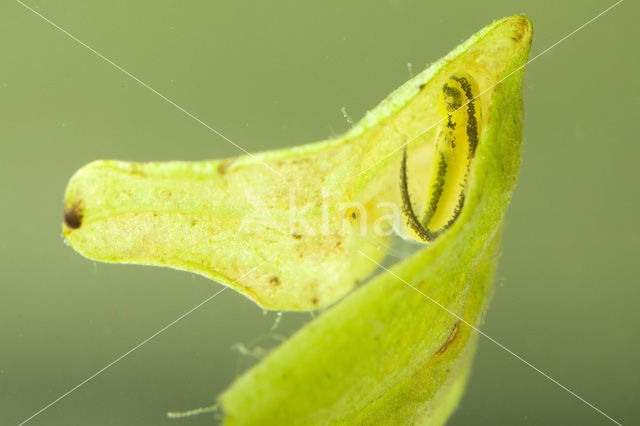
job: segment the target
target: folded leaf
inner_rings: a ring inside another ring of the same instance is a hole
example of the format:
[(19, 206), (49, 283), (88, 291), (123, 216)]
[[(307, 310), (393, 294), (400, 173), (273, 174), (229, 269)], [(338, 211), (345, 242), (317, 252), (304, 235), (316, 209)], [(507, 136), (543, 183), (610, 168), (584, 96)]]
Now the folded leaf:
[(372, 279), (318, 317), (240, 378), (219, 398), (229, 424), (331, 424), (336, 423), (395, 424), (416, 423), (437, 425), (445, 422), (463, 392), (475, 345), (472, 327), (479, 325), (488, 301), (501, 226), (518, 172), (522, 134), (521, 82), (533, 31), (529, 19), (517, 15), (491, 24), (390, 95), (346, 135), (334, 140), (227, 160), (196, 162), (141, 163), (98, 161), (81, 168), (70, 181), (66, 194), (63, 232), (68, 242), (80, 253), (95, 260), (167, 266), (199, 273), (233, 287), (266, 308), (300, 310), (313, 309), (334, 303), (367, 277), (382, 259), (392, 230), (402, 237), (426, 244), (416, 254)]
[[(479, 325), (488, 302), (502, 223), (519, 170), (522, 133), (521, 82), (532, 36), (532, 28), (528, 18), (513, 16), (493, 23), (399, 89), (370, 114), (346, 138), (364, 137), (368, 132), (379, 132), (377, 142), (351, 154), (351, 162), (367, 172), (353, 179), (354, 197), (368, 199), (366, 185), (374, 184), (373, 195), (389, 191), (405, 208), (406, 227), (401, 232), (409, 238), (428, 239), (423, 231), (446, 227), (434, 240), (408, 259), (379, 274), (307, 325), (258, 364), (237, 379), (219, 398), (228, 425), (261, 424), (443, 424), (457, 404), (464, 389), (475, 345), (475, 334), (471, 327)], [(468, 124), (473, 114), (480, 120), (477, 144), (471, 158), (460, 157), (455, 148), (441, 143), (461, 138), (468, 145), (472, 138), (461, 133), (446, 136), (443, 126), (424, 143), (419, 138), (409, 146), (405, 168), (402, 153), (385, 157), (399, 146), (387, 140), (408, 140), (438, 120), (437, 96), (450, 76), (471, 75), (477, 85), (479, 113), (450, 117), (455, 122)], [(466, 188), (461, 195), (434, 180), (430, 170), (420, 175), (411, 159), (429, 152), (445, 155), (446, 167), (458, 167), (456, 175), (443, 174)], [(446, 217), (455, 217), (453, 223), (425, 221), (424, 214), (432, 203), (425, 197), (437, 194), (437, 188), (442, 189), (440, 197), (464, 197), (459, 213), (450, 202), (434, 205)], [(360, 255), (374, 265), (378, 261), (364, 250)], [(391, 177), (389, 189), (378, 176)], [(397, 174), (404, 169), (407, 177), (398, 181)], [(394, 193), (394, 186), (400, 186), (400, 193)], [(412, 189), (411, 181), (421, 181)], [(422, 204), (425, 212), (415, 211)]]
[[(517, 23), (508, 21), (485, 30), (397, 90), (344, 136), (334, 140), (233, 159), (193, 162), (136, 163), (117, 161), (96, 161), (85, 166), (73, 176), (66, 190), (63, 232), (70, 245), (86, 257), (99, 261), (166, 266), (201, 274), (238, 290), (265, 308), (283, 310), (309, 310), (330, 305), (362, 282), (376, 266), (360, 252), (378, 261), (384, 256), (386, 244), (393, 230), (406, 238), (429, 242), (452, 224), (460, 212), (459, 202), (465, 194), (467, 172), (475, 152), (466, 160), (461, 149), (447, 149), (447, 142), (470, 143), (462, 128), (476, 119), (479, 132), (486, 123), (494, 88), (479, 94), (497, 80), (507, 60), (523, 44)], [(464, 95), (464, 88), (451, 80), (459, 73), (466, 76), (480, 96), (468, 105), (476, 104), (472, 116), (464, 110), (454, 112), (443, 105), (443, 88), (449, 81), (452, 90)], [(414, 223), (406, 220), (408, 194), (417, 214), (423, 215), (428, 233), (418, 231)], [(434, 202), (433, 192), (424, 190), (437, 171), (443, 183), (438, 201)], [(447, 125), (459, 123), (459, 130), (448, 131)], [(402, 175), (405, 189), (399, 184)]]

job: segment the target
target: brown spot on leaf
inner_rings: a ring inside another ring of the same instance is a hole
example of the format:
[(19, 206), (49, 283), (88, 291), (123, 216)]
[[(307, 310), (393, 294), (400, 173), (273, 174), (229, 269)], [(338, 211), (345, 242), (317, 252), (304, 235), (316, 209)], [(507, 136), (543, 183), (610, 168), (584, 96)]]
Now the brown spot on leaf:
[(83, 216), (79, 204), (75, 203), (71, 208), (65, 209), (64, 214), (64, 225), (71, 229), (76, 229), (81, 228)]
[(444, 353), (457, 336), (459, 328), (460, 323), (458, 320), (454, 326), (450, 334), (447, 339), (444, 343), (438, 350), (435, 355), (440, 355)]
[(358, 219), (359, 215), (358, 210), (355, 208), (349, 208), (345, 213), (345, 214), (350, 220), (354, 221)]
[(513, 29), (513, 34), (511, 38), (516, 42), (519, 42), (525, 35), (531, 31), (531, 24), (526, 18), (522, 17), (516, 22), (514, 22)]
[(224, 160), (220, 162), (217, 170), (220, 175), (222, 175), (226, 174), (229, 168), (233, 162), (233, 160)]
[(517, 28), (514, 32), (511, 38), (514, 42), (518, 42), (523, 38), (524, 34), (524, 29), (522, 28)]
[(274, 275), (269, 278), (269, 282), (270, 284), (275, 286), (279, 286), (281, 282), (279, 278), (279, 277)]
[(313, 297), (311, 300), (311, 303), (315, 306), (317, 306), (319, 302), (318, 298), (317, 297)]
[(298, 240), (302, 238), (302, 235), (297, 233), (294, 233), (290, 235), (295, 239)]

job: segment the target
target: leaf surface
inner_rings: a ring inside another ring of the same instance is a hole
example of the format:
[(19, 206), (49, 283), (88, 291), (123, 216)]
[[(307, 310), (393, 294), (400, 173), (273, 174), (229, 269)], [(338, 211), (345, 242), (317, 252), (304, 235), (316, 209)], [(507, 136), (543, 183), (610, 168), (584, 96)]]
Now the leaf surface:
[[(338, 300), (364, 280), (376, 266), (361, 252), (375, 260), (382, 260), (392, 229), (406, 238), (413, 238), (401, 217), (400, 169), (402, 148), (408, 142), (408, 188), (416, 205), (425, 205), (436, 143), (445, 116), (437, 106), (444, 81), (460, 70), (472, 75), (482, 91), (495, 83), (507, 64), (529, 42), (516, 18), (487, 28), (394, 92), (345, 135), (337, 139), (231, 159), (194, 162), (135, 163), (111, 160), (96, 161), (81, 168), (72, 178), (66, 190), (63, 232), (70, 245), (84, 256), (99, 261), (164, 266), (195, 272), (234, 288), (265, 308), (283, 310), (309, 310), (324, 307)], [(488, 114), (495, 87), (479, 96), (483, 117)]]
[[(238, 379), (219, 398), (228, 425), (261, 424), (443, 424), (455, 407), (464, 389), (475, 346), (476, 334), (472, 328), (480, 325), (489, 298), (502, 223), (515, 183), (519, 167), (522, 136), (521, 82), (532, 36), (532, 28), (528, 18), (513, 16), (493, 23), (394, 93), (381, 105), (392, 114), (416, 101), (419, 85), (434, 85), (439, 88), (448, 76), (461, 70), (474, 76), (482, 93), (482, 131), (467, 181), (465, 204), (454, 224), (431, 244), (427, 245), (411, 257), (382, 272), (310, 323)], [(386, 165), (380, 164), (368, 172), (371, 180), (394, 160), (390, 159)], [(375, 114), (364, 120), (373, 126), (382, 120)], [(390, 148), (383, 145), (375, 155), (383, 158)]]

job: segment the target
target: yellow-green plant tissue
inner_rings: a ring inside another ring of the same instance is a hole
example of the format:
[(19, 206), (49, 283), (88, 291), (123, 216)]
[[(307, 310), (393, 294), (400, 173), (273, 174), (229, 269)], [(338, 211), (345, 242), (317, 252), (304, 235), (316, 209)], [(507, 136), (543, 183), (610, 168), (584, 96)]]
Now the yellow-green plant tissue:
[[(477, 338), (471, 326), (479, 326), (489, 299), (503, 219), (517, 178), (522, 140), (521, 84), (532, 38), (532, 24), (524, 16), (512, 16), (492, 23), (392, 93), (341, 138), (231, 159), (196, 162), (137, 163), (101, 160), (86, 165), (73, 176), (66, 191), (63, 232), (70, 245), (82, 255), (99, 261), (166, 266), (199, 273), (243, 293), (264, 308), (282, 310), (310, 310), (333, 305), (241, 376), (218, 398), (227, 425), (276, 424), (411, 424), (440, 425), (445, 422), (463, 394)], [(378, 267), (394, 234), (421, 246), (412, 256), (365, 281)]]

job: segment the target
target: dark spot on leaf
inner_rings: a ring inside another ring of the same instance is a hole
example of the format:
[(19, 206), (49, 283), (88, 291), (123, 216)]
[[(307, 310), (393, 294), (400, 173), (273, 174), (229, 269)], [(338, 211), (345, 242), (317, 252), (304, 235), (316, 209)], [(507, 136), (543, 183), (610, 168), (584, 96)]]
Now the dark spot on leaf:
[(359, 215), (357, 210), (355, 208), (351, 208), (347, 210), (346, 214), (350, 219), (354, 221), (358, 219)]
[(274, 275), (269, 278), (269, 283), (275, 286), (279, 286), (281, 282), (279, 278), (279, 277)]
[(444, 343), (438, 350), (435, 355), (440, 355), (444, 353), (457, 336), (459, 328), (460, 322), (458, 321), (454, 326), (450, 334), (447, 339)]
[(311, 300), (311, 303), (315, 306), (317, 306), (319, 301), (317, 297), (313, 297)]
[(423, 83), (419, 85), (419, 90), (422, 90), (426, 85), (426, 83)]
[(217, 169), (219, 174), (222, 175), (226, 174), (229, 168), (233, 162), (233, 160), (224, 160), (219, 163), (218, 169)]
[(520, 28), (518, 28), (518, 31), (514, 32), (514, 33), (511, 38), (514, 42), (518, 42), (522, 39), (524, 35), (524, 31)]
[(302, 235), (297, 233), (294, 233), (290, 235), (295, 239), (298, 240), (302, 238)]
[(79, 204), (75, 204), (70, 208), (65, 210), (64, 215), (64, 223), (68, 228), (73, 229), (77, 229), (81, 227), (82, 223), (83, 216), (80, 210)]

